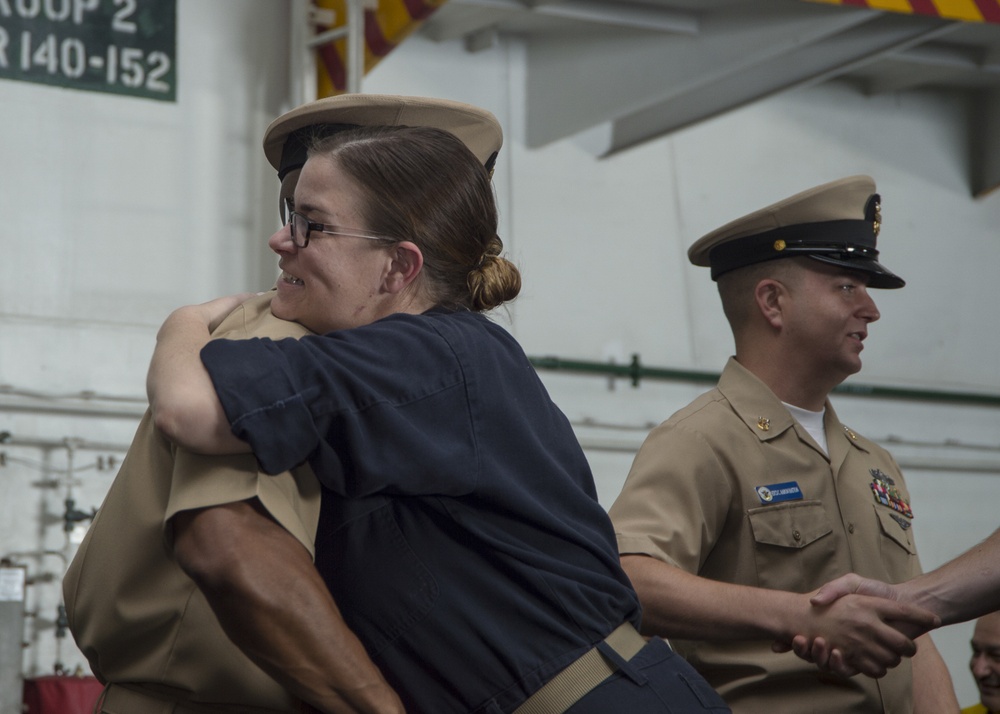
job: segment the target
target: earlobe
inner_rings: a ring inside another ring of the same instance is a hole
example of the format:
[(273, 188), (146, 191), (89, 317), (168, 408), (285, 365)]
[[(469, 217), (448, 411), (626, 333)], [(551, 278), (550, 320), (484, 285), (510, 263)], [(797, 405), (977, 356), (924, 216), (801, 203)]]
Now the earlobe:
[(403, 241), (394, 246), (388, 271), (384, 280), (384, 287), (387, 292), (395, 294), (401, 292), (413, 282), (421, 272), (423, 264), (423, 258), (422, 253), (417, 245), (409, 241)]

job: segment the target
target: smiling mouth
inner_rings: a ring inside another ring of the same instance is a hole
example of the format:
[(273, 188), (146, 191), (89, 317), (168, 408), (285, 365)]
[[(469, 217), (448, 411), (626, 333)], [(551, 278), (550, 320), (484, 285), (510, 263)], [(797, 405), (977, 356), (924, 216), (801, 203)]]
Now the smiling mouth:
[(287, 273), (283, 272), (281, 277), (284, 282), (294, 285), (304, 285), (304, 281), (298, 278)]

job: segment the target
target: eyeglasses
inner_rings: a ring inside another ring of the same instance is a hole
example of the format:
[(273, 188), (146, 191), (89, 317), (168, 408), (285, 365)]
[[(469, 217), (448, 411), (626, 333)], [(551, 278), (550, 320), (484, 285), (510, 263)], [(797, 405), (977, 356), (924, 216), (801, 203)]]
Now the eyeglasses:
[(340, 230), (331, 225), (310, 221), (303, 215), (292, 210), (287, 206), (285, 224), (290, 226), (290, 231), (293, 244), (300, 249), (308, 247), (311, 232), (315, 232), (346, 237), (351, 237), (384, 242), (397, 242), (397, 239), (388, 236), (353, 230)]

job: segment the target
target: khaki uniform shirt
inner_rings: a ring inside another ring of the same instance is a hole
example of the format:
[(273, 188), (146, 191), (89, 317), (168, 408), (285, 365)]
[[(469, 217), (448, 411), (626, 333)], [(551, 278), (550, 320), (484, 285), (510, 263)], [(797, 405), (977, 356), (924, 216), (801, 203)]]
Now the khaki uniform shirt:
[[(848, 572), (893, 583), (919, 574), (906, 486), (896, 463), (885, 450), (840, 424), (830, 404), (826, 403), (825, 426), (829, 457), (762, 382), (731, 358), (715, 390), (703, 395), (652, 431), (639, 451), (622, 492), (610, 510), (621, 554), (646, 554), (703, 577), (736, 584), (804, 593)], [(860, 675), (846, 680), (828, 675), (792, 654), (773, 654), (770, 641), (699, 642), (670, 640), (726, 699), (736, 714), (883, 712), (897, 714), (912, 712), (912, 679), (909, 659), (878, 681)]]
[[(176, 449), (153, 425), (148, 411), (140, 423), (126, 459), (65, 576), (63, 586), (70, 629), (98, 679), (185, 702), (226, 703), (222, 711), (297, 710), (292, 697), (253, 663), (225, 635), (200, 590), (182, 571), (173, 557), (169, 526), (172, 516), (181, 511), (257, 498), (280, 524), (312, 552), (321, 501), (319, 484), (308, 467), (270, 477), (259, 470), (254, 456), (202, 456)], [(240, 339), (253, 336), (298, 337), (308, 333), (301, 325), (272, 317), (269, 307), (272, 294), (264, 294), (242, 305), (221, 324), (214, 336)]]

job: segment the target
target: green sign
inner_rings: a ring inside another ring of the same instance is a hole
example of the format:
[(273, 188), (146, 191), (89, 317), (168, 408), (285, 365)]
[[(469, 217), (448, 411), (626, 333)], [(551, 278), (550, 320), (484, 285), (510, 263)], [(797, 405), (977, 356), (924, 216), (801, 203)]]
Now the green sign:
[(176, 0), (0, 0), (0, 79), (9, 79), (175, 102), (177, 85), (176, 54)]

